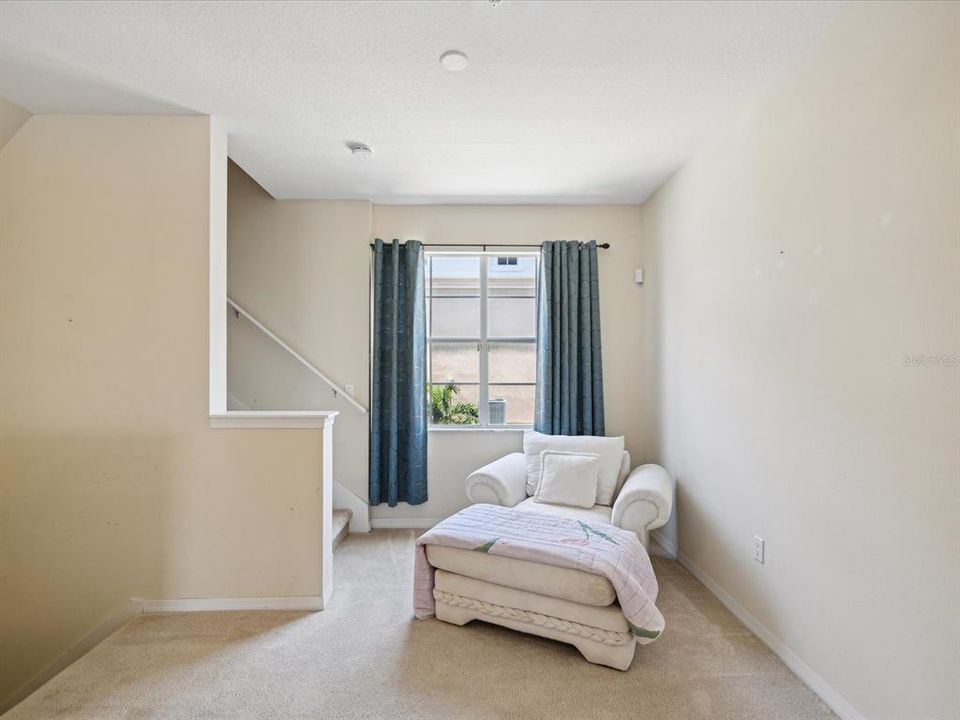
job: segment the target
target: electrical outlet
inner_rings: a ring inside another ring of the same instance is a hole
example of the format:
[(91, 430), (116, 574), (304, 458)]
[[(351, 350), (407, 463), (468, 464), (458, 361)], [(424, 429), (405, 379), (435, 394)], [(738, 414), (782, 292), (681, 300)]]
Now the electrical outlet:
[(760, 564), (765, 564), (765, 542), (762, 537), (755, 535), (753, 538), (753, 559)]
[(344, 387), (345, 391), (348, 396), (353, 397), (354, 395), (354, 385), (350, 384), (346, 384)]

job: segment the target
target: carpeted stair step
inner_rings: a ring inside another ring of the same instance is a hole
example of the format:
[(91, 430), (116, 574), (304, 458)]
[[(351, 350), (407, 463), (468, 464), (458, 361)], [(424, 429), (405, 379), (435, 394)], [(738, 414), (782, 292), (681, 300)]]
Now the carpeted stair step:
[(333, 535), (334, 533), (333, 547), (334, 551), (345, 538), (349, 531), (349, 523), (353, 514), (350, 509), (341, 509), (335, 508), (333, 511)]

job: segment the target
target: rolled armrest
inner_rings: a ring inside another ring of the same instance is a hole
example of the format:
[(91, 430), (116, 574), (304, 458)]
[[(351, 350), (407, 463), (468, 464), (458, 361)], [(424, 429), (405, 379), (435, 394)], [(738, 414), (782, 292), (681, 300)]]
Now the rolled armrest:
[(611, 520), (614, 525), (635, 532), (646, 545), (648, 532), (665, 524), (670, 517), (673, 499), (673, 487), (670, 476), (663, 467), (653, 464), (645, 464), (635, 469), (627, 478), (613, 506)]
[(509, 454), (477, 470), (468, 476), (466, 483), (466, 495), (474, 503), (487, 503), (512, 507), (526, 498), (526, 483), (527, 471), (524, 453), (517, 452)]

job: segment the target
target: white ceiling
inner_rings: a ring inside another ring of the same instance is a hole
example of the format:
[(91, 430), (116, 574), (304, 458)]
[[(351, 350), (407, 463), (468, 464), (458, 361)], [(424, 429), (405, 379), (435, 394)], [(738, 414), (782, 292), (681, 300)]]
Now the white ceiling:
[[(230, 156), (278, 198), (369, 198), (383, 202), (642, 202), (688, 157), (719, 120), (735, 112), (823, 31), (838, 9), (837, 2), (558, 2), (469, 0), (461, 2), (5, 2), (0, 5), (0, 94), (36, 113), (97, 112), (144, 113), (193, 112), (223, 116), (230, 133)], [(458, 74), (443, 70), (437, 58), (451, 47), (467, 52), (471, 66)], [(366, 142), (375, 152), (366, 163), (348, 155), (346, 141)]]

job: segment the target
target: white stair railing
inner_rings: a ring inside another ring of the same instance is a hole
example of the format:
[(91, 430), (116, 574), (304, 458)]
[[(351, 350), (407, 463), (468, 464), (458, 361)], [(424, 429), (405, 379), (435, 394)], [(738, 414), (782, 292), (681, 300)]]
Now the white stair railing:
[(367, 413), (367, 408), (347, 393), (345, 389), (334, 381), (268, 328), (232, 299), (228, 297), (227, 302), (237, 315), (241, 315), (249, 321), (262, 332), (279, 345), (305, 367), (330, 387), (335, 396), (342, 395), (344, 399), (362, 413)]

